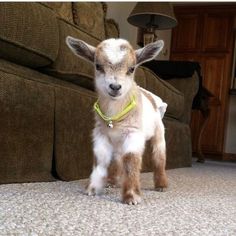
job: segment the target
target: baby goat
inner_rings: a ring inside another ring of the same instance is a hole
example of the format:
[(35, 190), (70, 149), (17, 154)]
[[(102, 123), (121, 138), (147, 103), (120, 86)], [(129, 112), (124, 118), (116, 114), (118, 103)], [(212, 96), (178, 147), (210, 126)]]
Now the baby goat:
[(167, 186), (167, 178), (165, 170), (166, 158), (166, 149), (164, 127), (162, 120), (164, 114), (167, 106), (160, 98), (148, 91), (138, 86), (134, 80), (134, 74), (135, 70), (139, 65), (156, 57), (162, 49), (165, 43), (162, 40), (149, 44), (143, 48), (136, 50), (125, 40), (121, 39), (110, 39), (102, 41), (96, 48), (80, 40), (68, 36), (66, 40), (67, 44), (74, 54), (83, 58), (95, 64), (95, 84), (98, 95), (98, 100), (94, 106), (96, 113), (96, 122), (93, 134), (93, 149), (95, 156), (94, 165), (87, 191), (88, 195), (96, 195), (100, 193), (106, 183), (108, 168), (113, 159), (120, 164), (122, 172), (122, 202), (135, 205), (141, 201), (140, 194), (140, 173), (142, 158), (145, 146), (145, 142), (150, 139), (153, 147), (154, 178), (155, 188), (161, 190)]

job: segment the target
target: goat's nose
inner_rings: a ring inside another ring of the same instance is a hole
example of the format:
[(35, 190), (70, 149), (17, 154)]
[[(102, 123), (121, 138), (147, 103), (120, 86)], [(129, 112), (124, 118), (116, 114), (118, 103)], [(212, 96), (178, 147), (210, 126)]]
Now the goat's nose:
[(112, 90), (117, 91), (121, 89), (121, 85), (119, 84), (110, 84), (109, 86)]

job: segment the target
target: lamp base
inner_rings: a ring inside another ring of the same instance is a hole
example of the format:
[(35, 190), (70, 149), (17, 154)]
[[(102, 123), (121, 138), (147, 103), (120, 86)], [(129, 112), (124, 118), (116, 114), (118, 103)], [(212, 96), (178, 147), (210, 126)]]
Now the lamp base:
[(143, 45), (145, 46), (150, 43), (154, 42), (154, 34), (152, 33), (144, 33), (143, 36)]
[(146, 46), (147, 44), (155, 42), (158, 38), (156, 34), (155, 33), (155, 29), (153, 28), (149, 28), (143, 31), (143, 45)]

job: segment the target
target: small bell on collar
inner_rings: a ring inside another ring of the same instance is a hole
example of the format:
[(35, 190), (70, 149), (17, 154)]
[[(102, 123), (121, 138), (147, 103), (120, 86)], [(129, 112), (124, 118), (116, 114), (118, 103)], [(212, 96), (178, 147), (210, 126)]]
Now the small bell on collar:
[(111, 120), (110, 120), (107, 125), (109, 128), (113, 128), (113, 124)]

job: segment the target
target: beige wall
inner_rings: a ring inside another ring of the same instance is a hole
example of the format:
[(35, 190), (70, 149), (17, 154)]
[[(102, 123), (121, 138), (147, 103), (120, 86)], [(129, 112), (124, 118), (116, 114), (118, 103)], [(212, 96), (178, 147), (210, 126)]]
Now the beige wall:
[(120, 30), (120, 37), (125, 39), (129, 41), (133, 46), (136, 46), (136, 42), (137, 28), (131, 25), (127, 22), (127, 18), (130, 13), (135, 5), (137, 3), (133, 2), (107, 2), (108, 7), (107, 18), (112, 18), (119, 24)]
[[(134, 7), (136, 3), (137, 2), (107, 2), (108, 7), (107, 18), (112, 18), (119, 24), (120, 30), (120, 37), (125, 39), (129, 41), (134, 48), (138, 48), (138, 46), (136, 43), (137, 32), (137, 28), (133, 26), (127, 22), (127, 19), (130, 13)], [(161, 53), (158, 57), (159, 60), (168, 60), (169, 58), (170, 47), (171, 37), (171, 30), (167, 30), (163, 31), (158, 31), (158, 38), (163, 39), (165, 43), (165, 46)]]

